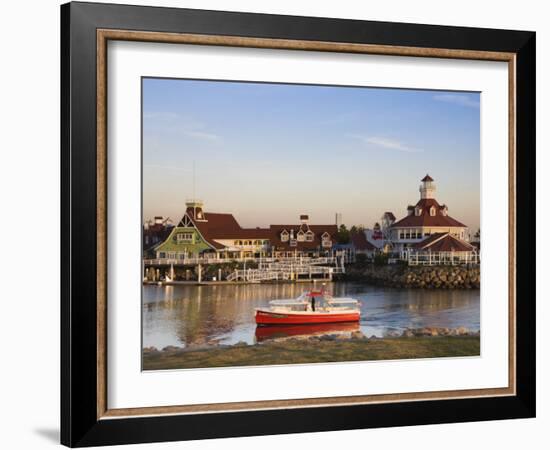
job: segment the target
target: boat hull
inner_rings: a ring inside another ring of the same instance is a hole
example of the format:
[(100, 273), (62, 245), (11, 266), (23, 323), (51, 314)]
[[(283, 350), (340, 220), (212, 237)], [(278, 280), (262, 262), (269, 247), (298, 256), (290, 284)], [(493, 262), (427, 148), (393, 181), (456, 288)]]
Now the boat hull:
[(319, 312), (305, 313), (279, 312), (257, 309), (255, 315), (256, 325), (292, 325), (334, 323), (358, 322), (360, 318), (360, 314), (359, 311), (346, 312)]

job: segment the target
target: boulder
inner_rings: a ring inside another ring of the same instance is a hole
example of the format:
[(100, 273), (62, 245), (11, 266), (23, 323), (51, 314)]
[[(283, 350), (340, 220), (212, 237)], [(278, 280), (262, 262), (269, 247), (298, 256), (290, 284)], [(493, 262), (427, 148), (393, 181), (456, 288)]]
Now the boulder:
[(173, 352), (177, 351), (181, 349), (180, 347), (169, 345), (171, 346), (167, 346), (162, 349), (163, 352)]
[(366, 338), (366, 337), (362, 331), (358, 330), (351, 333), (351, 339), (362, 339)]

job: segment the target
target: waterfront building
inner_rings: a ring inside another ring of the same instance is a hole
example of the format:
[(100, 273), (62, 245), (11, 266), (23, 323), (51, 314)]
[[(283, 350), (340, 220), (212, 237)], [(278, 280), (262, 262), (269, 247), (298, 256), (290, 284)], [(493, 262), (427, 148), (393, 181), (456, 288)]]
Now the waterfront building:
[(277, 258), (307, 256), (313, 257), (332, 256), (337, 230), (336, 225), (309, 225), (309, 215), (300, 215), (300, 223), (294, 224), (271, 225), (265, 228), (242, 228), (232, 214), (203, 212), (203, 203), (198, 200), (189, 200), (186, 204), (186, 210), (181, 220), (164, 241), (155, 248), (156, 258), (173, 260), (202, 257), (227, 260), (235, 259), (273, 257)]
[(469, 264), (479, 264), (479, 254), (478, 250), (475, 246), (452, 235), (448, 232), (442, 233), (434, 233), (422, 241), (406, 249), (404, 256), (410, 265), (446, 265)]
[[(408, 205), (407, 210), (407, 216), (397, 221), (392, 213), (386, 212), (383, 219), (388, 222), (389, 238), (393, 252), (401, 253), (410, 248), (414, 249), (416, 245), (437, 234), (440, 238), (443, 234), (471, 247), (467, 242), (468, 236), (468, 230), (467, 226), (449, 215), (447, 205), (438, 203), (435, 197), (436, 187), (432, 178), (427, 174), (421, 181), (420, 190), (420, 198), (416, 205)], [(445, 242), (452, 242), (445, 238)]]

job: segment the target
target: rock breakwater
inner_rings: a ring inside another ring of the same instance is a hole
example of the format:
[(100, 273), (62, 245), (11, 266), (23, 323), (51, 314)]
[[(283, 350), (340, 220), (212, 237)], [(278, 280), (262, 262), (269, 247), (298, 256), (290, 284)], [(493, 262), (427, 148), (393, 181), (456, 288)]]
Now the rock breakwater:
[(346, 268), (345, 279), (352, 281), (366, 281), (370, 283), (384, 286), (395, 287), (437, 289), (479, 289), (480, 285), (480, 267), (437, 266), (426, 266), (422, 267), (416, 266), (391, 265), (383, 266), (367, 265), (369, 266), (351, 265)]

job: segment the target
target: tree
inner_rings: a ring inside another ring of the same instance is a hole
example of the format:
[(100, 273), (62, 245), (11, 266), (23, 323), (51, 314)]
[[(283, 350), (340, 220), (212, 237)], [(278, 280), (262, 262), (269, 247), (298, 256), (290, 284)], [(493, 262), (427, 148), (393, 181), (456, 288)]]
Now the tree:
[(348, 244), (350, 241), (350, 232), (343, 223), (338, 229), (336, 238), (338, 243), (341, 244)]

